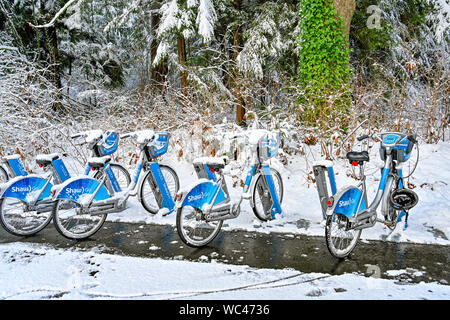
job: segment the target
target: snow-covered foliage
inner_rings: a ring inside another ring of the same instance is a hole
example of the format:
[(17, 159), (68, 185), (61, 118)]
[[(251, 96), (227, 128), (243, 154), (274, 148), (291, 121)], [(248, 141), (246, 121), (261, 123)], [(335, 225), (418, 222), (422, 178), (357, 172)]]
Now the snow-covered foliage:
[(279, 59), (289, 50), (293, 50), (295, 40), (292, 36), (298, 23), (298, 18), (296, 12), (286, 4), (280, 4), (272, 2), (267, 2), (260, 6), (255, 14), (255, 18), (249, 26), (244, 35), (245, 42), (243, 47), (237, 58), (237, 64), (240, 70), (244, 73), (254, 75), (258, 79), (263, 78), (263, 67), (268, 64)]

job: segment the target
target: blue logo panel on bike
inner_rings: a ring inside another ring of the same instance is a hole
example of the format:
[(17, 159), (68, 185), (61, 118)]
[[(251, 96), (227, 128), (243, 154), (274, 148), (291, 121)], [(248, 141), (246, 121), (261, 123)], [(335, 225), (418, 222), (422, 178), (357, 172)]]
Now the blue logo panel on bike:
[[(61, 190), (57, 197), (59, 199), (64, 199), (71, 200), (77, 202), (82, 201), (84, 197), (92, 195), (96, 190), (98, 188), (100, 183), (96, 180), (91, 178), (80, 178), (82, 179), (77, 179), (70, 182), (64, 187)], [(94, 198), (95, 201), (103, 200), (109, 198), (109, 195), (107, 190), (102, 184)]]
[[(344, 215), (348, 217), (355, 215), (360, 200), (362, 195), (361, 190), (355, 188), (351, 188), (342, 195), (337, 201), (334, 211), (334, 213), (339, 213)], [(359, 211), (363, 210), (367, 207), (364, 199), (362, 199), (360, 209)]]
[(51, 196), (51, 192), (52, 184), (48, 182), (48, 184), (42, 192), (42, 190), (47, 182), (46, 180), (40, 177), (36, 176), (31, 176), (29, 175), (12, 182), (8, 188), (3, 192), (2, 197), (16, 198), (28, 203), (38, 196), (37, 193), (41, 193), (38, 200), (42, 200), (43, 199)]
[[(209, 182), (204, 182), (199, 184), (192, 188), (186, 196), (181, 206), (190, 206), (202, 209), (203, 205), (211, 203), (216, 192), (218, 187), (219, 187), (216, 183), (208, 181)], [(226, 200), (226, 196), (222, 190), (220, 190), (214, 203), (214, 205)]]

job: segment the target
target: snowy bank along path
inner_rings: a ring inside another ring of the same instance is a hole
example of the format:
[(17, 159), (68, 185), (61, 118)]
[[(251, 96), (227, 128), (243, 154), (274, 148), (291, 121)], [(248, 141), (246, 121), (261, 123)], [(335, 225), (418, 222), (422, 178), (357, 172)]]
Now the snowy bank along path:
[[(378, 223), (372, 228), (364, 229), (361, 235), (362, 240), (383, 240), (390, 241), (450, 245), (450, 142), (441, 142), (437, 144), (419, 144), (419, 163), (413, 175), (406, 181), (415, 186), (414, 190), (419, 197), (419, 204), (409, 211), (408, 228), (404, 229), (404, 222), (399, 223), (393, 233), (382, 224)], [(223, 230), (241, 230), (268, 233), (272, 232), (324, 236), (324, 221), (315, 184), (307, 182), (306, 175), (312, 171), (311, 155), (321, 154), (318, 149), (311, 149), (309, 158), (300, 156), (290, 157), (286, 166), (276, 159), (272, 159), (271, 165), (281, 173), (284, 185), (284, 194), (282, 206), (283, 214), (272, 221), (262, 222), (255, 217), (247, 201), (243, 201), (240, 215), (237, 219), (225, 220)], [(158, 214), (154, 216), (149, 215), (135, 197), (131, 197), (128, 203), (128, 207), (125, 211), (108, 215), (107, 221), (113, 221), (137, 223), (165, 224), (176, 225), (176, 213), (165, 216)], [(179, 176), (181, 189), (198, 179), (191, 163), (178, 161), (174, 155), (169, 151), (160, 162), (172, 166)], [(380, 170), (374, 164), (381, 163), (376, 145), (370, 152), (370, 163), (371, 167), (366, 169), (367, 176), (367, 188), (369, 204), (374, 197), (377, 190), (380, 177)], [(245, 180), (246, 172), (233, 167), (231, 162), (226, 178), (232, 200), (238, 200), (242, 190), (239, 180)], [(354, 185), (358, 182), (347, 175), (350, 169), (348, 162), (342, 159), (334, 162), (334, 167), (338, 189), (347, 185)], [(133, 168), (128, 168), (131, 173)]]

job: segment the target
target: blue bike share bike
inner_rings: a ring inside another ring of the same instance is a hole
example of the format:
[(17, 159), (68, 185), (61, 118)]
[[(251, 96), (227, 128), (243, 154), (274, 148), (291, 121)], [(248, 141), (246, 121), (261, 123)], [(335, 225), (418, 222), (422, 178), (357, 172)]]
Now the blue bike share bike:
[(174, 197), (179, 188), (179, 180), (175, 171), (167, 165), (160, 165), (155, 159), (167, 152), (170, 134), (165, 132), (155, 132), (151, 130), (145, 130), (121, 135), (122, 139), (131, 137), (136, 139), (140, 150), (138, 161), (130, 184), (124, 190), (118, 182), (116, 175), (111, 168), (111, 156), (93, 157), (88, 160), (88, 165), (99, 172), (93, 177), (82, 176), (69, 179), (52, 189), (54, 203), (53, 208), (53, 218), (56, 229), (65, 237), (76, 240), (86, 239), (96, 233), (102, 226), (108, 214), (125, 210), (129, 196), (138, 194), (139, 199), (146, 210), (153, 214), (158, 213), (161, 209), (165, 215), (174, 211), (175, 207)]
[(264, 221), (274, 219), (275, 215), (282, 213), (281, 204), (283, 196), (283, 185), (281, 176), (278, 171), (271, 167), (266, 161), (275, 156), (278, 150), (279, 136), (262, 129), (253, 131), (248, 139), (253, 157), (243, 189), (243, 192), (238, 202), (232, 203), (222, 169), (229, 163), (228, 157), (199, 158), (194, 161), (194, 167), (200, 179), (193, 185), (177, 194), (177, 215), (176, 219), (177, 231), (183, 242), (192, 247), (201, 247), (210, 243), (218, 235), (224, 220), (237, 218), (240, 213), (240, 205), (244, 199), (250, 200), (250, 205), (258, 218)]
[[(380, 139), (380, 156), (384, 162), (379, 185), (376, 195), (372, 203), (368, 205), (364, 167), (364, 163), (369, 161), (369, 155), (367, 151), (347, 153), (346, 157), (352, 165), (359, 166), (360, 177), (361, 181), (358, 186), (350, 186), (336, 192), (333, 196), (329, 197), (327, 202), (325, 235), (327, 248), (334, 257), (343, 258), (349, 255), (355, 247), (363, 229), (373, 227), (376, 222), (381, 222), (393, 231), (398, 223), (405, 216), (405, 229), (407, 225), (407, 221), (410, 209), (418, 203), (418, 197), (414, 191), (404, 188), (404, 178), (401, 165), (410, 158), (412, 149), (417, 142), (415, 134), (408, 135), (396, 132), (386, 132), (380, 134), (368, 135), (356, 138), (360, 141), (367, 139)], [(381, 203), (381, 213), (384, 219), (377, 218), (377, 208)]]
[[(37, 164), (45, 171), (49, 170), (48, 174), (42, 176), (35, 174), (29, 174), (24, 168), (19, 155), (6, 157), (4, 161), (14, 174), (15, 176), (6, 183), (2, 185), (0, 193), (0, 223), (9, 233), (19, 236), (30, 236), (35, 234), (45, 228), (50, 222), (52, 218), (52, 214), (53, 202), (51, 198), (51, 188), (71, 178), (69, 172), (59, 154), (54, 153), (52, 154), (41, 154), (36, 157)], [(118, 142), (118, 134), (111, 132), (104, 133), (100, 130), (94, 130), (78, 134), (73, 137), (82, 136), (88, 137), (86, 140), (93, 155), (113, 154), (116, 151)], [(125, 168), (118, 164), (111, 164), (113, 168), (123, 179), (125, 184), (129, 183), (129, 175)], [(86, 174), (92, 170), (89, 165), (86, 169)]]

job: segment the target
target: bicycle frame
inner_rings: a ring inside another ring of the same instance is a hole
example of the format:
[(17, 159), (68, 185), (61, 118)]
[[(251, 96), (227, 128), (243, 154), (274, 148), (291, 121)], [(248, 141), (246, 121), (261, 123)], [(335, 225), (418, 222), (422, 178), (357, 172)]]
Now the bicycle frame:
[[(399, 188), (403, 188), (402, 169), (396, 170), (394, 162), (391, 153), (392, 147), (404, 140), (404, 138), (397, 141), (390, 146), (386, 146), (386, 157), (376, 195), (367, 208), (367, 199), (366, 178), (364, 174), (364, 169), (363, 165), (359, 165), (361, 181), (356, 187), (348, 187), (335, 194), (334, 199), (339, 199), (326, 210), (326, 216), (331, 216), (335, 213), (341, 213), (348, 217), (352, 225), (351, 229), (362, 229), (371, 227), (377, 222), (386, 222), (377, 219), (377, 209), (381, 203), (381, 212), (385, 218), (388, 216), (389, 208), (389, 197), (394, 181), (399, 180)], [(403, 210), (396, 221), (399, 221), (404, 214)], [(396, 177), (394, 177), (394, 170), (395, 171)]]

